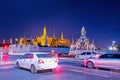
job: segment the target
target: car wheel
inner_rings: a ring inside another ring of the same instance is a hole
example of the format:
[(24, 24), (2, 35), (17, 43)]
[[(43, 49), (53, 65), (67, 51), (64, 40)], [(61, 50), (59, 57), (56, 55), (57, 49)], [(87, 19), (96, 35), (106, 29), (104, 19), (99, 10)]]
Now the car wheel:
[(93, 69), (94, 67), (94, 66), (93, 62), (88, 62), (87, 65), (88, 68)]
[(30, 72), (34, 74), (37, 73), (37, 71), (34, 65), (31, 65), (30, 70), (32, 71)]
[(20, 66), (18, 62), (16, 62), (16, 67), (19, 68), (20, 68)]

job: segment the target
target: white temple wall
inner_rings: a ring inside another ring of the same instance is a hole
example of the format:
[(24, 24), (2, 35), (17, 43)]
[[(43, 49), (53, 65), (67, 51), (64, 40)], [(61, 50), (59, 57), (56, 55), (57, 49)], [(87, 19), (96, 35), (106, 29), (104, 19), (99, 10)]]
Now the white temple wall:
[(39, 46), (29, 45), (22, 45), (22, 46), (17, 44), (17, 46), (15, 43), (14, 45), (10, 45), (9, 48), (8, 53), (12, 55), (18, 55), (16, 54), (20, 55), (23, 54), (27, 52), (35, 52), (39, 51)]
[(8, 53), (11, 55), (22, 55), (26, 53), (27, 52), (40, 52), (38, 51), (43, 52), (52, 52), (50, 51), (55, 50), (59, 53), (69, 53), (69, 50), (71, 49), (67, 48), (60, 48), (52, 47), (54, 48), (50, 47), (42, 47), (31, 45), (22, 45), (24, 46), (16, 45), (18, 46), (14, 45), (10, 45), (9, 48)]
[(3, 49), (3, 47), (0, 47), (0, 52), (7, 53), (8, 53), (8, 49), (6, 50)]

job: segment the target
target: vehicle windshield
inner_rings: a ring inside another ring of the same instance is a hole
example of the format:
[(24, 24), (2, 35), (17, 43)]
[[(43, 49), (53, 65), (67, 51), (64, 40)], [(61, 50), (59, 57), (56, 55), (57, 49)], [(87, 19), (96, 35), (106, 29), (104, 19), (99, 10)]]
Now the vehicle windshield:
[(38, 58), (50, 58), (51, 57), (50, 54), (36, 54)]

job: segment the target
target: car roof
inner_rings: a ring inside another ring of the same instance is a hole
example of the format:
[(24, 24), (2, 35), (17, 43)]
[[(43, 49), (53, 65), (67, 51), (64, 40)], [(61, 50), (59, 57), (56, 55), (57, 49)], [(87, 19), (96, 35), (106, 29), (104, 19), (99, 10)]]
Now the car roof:
[(93, 52), (87, 51), (81, 53), (97, 53), (99, 52), (95, 52), (91, 51)]
[(38, 54), (50, 54), (47, 52), (29, 52), (27, 53)]
[(118, 53), (103, 53), (106, 54), (120, 54)]

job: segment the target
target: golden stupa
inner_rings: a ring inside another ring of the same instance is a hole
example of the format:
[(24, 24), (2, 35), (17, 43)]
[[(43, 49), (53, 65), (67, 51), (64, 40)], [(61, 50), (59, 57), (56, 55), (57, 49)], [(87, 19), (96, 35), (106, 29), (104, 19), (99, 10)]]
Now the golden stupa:
[(35, 37), (37, 38), (30, 40), (31, 39), (27, 38), (28, 39), (20, 38), (21, 39), (17, 42), (21, 45), (26, 44), (26, 45), (31, 43), (36, 46), (42, 46), (55, 47), (69, 47), (70, 45), (70, 41), (66, 39), (64, 39), (64, 35), (62, 31), (61, 36), (61, 38), (56, 38), (55, 33), (54, 34), (52, 37), (48, 37), (47, 34), (47, 30), (45, 25), (43, 29), (43, 34), (41, 36)]

